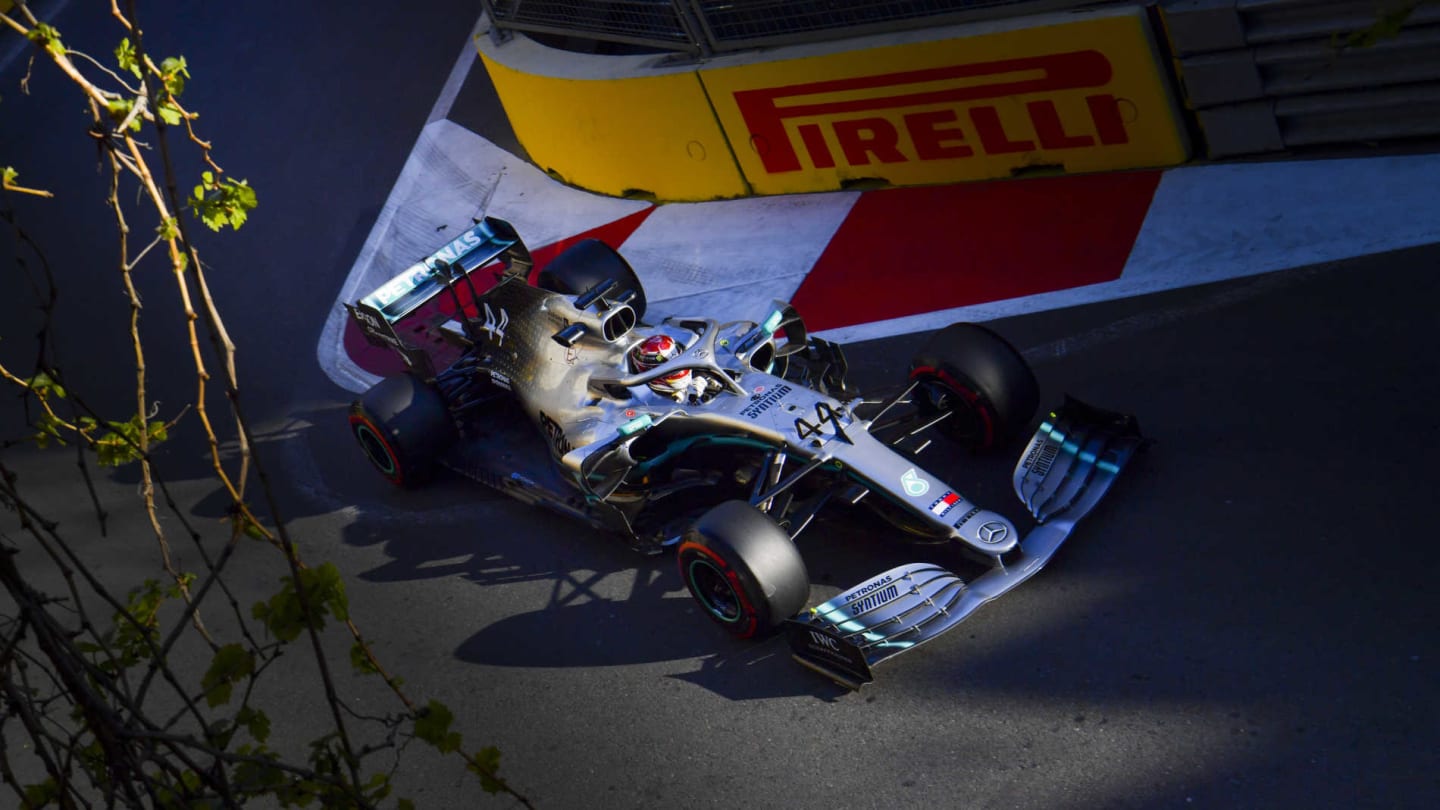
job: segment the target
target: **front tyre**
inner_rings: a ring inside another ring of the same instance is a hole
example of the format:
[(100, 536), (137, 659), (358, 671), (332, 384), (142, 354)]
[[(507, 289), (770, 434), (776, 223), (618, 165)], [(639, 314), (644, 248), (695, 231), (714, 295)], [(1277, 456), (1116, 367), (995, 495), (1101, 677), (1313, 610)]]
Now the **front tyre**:
[(411, 374), (401, 374), (383, 379), (352, 404), (349, 420), (352, 433), (372, 465), (391, 483), (406, 488), (418, 486), (428, 480), (437, 460), (455, 439), (455, 427), (443, 397), (435, 388)]
[(987, 450), (1003, 444), (1025, 428), (1037, 409), (1039, 397), (1038, 386), (1033, 373), (1020, 353), (996, 333), (975, 324), (956, 323), (936, 332), (911, 361), (910, 379), (917, 384), (916, 403), (923, 415), (950, 414), (939, 426), (942, 432), (954, 441), (975, 450)]
[(737, 638), (751, 638), (772, 632), (779, 624), (802, 609), (809, 598), (809, 577), (803, 562), (790, 537), (768, 516), (743, 501), (726, 501), (707, 511), (687, 530), (676, 554), (680, 573), (691, 595), (713, 621)]

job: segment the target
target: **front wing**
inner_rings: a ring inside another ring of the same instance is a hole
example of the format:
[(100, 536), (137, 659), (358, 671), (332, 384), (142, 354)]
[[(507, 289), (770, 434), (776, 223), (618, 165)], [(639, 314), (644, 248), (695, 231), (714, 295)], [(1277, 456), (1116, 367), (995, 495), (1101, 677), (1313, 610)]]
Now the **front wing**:
[(934, 638), (957, 625), (985, 603), (1011, 590), (1043, 567), (1076, 525), (1103, 497), (1123, 467), (1145, 442), (1133, 417), (1103, 410), (1069, 398), (1040, 425), (1021, 456), (1013, 477), (1014, 490), (1039, 524), (1020, 543), (1018, 552), (996, 560), (993, 568), (967, 584), (957, 575), (938, 566), (922, 563), (902, 564), (786, 621), (786, 632), (794, 657), (800, 663), (854, 690), (873, 680), (873, 666)]

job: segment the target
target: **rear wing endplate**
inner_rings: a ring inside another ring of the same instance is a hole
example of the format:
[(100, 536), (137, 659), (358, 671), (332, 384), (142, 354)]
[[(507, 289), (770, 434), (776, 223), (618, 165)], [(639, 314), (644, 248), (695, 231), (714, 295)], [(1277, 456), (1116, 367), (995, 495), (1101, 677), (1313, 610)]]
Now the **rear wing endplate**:
[(358, 327), (366, 342), (379, 348), (393, 350), (402, 358), (408, 369), (420, 374), (424, 378), (428, 379), (434, 376), (434, 369), (429, 357), (423, 350), (402, 340), (391, 323), (384, 318), (380, 311), (363, 303), (357, 303), (356, 305), (344, 304), (353, 321)]

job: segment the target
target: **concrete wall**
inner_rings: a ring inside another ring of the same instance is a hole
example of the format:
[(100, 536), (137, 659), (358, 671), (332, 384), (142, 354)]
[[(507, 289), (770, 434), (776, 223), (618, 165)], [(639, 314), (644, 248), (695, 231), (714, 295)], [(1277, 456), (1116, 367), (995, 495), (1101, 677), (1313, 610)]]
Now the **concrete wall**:
[(498, 46), (482, 35), (476, 41), (518, 138), (538, 166), (565, 182), (604, 194), (674, 201), (962, 182), (1031, 174), (1079, 173), (1177, 165), (1188, 159), (1189, 146), (1145, 8), (1124, 7), (1007, 20), (719, 57), (701, 63), (673, 64), (670, 56), (590, 56), (549, 49), (521, 36)]

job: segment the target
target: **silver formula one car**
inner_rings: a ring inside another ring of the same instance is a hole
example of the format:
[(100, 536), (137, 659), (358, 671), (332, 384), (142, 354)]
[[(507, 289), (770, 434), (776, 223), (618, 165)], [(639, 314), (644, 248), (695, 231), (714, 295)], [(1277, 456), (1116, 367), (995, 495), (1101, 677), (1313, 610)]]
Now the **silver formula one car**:
[[(999, 445), (1028, 427), (1038, 401), (1037, 383), (1020, 354), (996, 334), (979, 326), (958, 323), (937, 332), (911, 362), (908, 379), (887, 397), (866, 397), (851, 388), (841, 347), (808, 335), (798, 313), (782, 301), (761, 309), (752, 322), (675, 316), (647, 325), (645, 295), (633, 270), (615, 250), (595, 239), (571, 246), (534, 274), (530, 255), (510, 224), (491, 217), (347, 308), (369, 342), (398, 351), (409, 371), (381, 380), (352, 406), (352, 432), (375, 467), (396, 485), (415, 485), (440, 464), (518, 498), (581, 519), (650, 554), (674, 547), (684, 584), (708, 616), (736, 637), (751, 637), (784, 628), (797, 661), (853, 689), (871, 680), (873, 665), (930, 640), (1035, 573), (1108, 488), (1142, 441), (1134, 419), (1069, 400), (1040, 423), (1014, 470), (1014, 490), (1038, 523), (1023, 539), (1010, 519), (966, 500), (959, 488), (926, 470), (915, 459), (935, 432), (959, 446), (982, 449)], [(810, 580), (793, 540), (828, 504), (863, 505), (883, 516), (895, 532), (915, 541), (956, 544), (989, 568), (970, 583), (934, 564), (902, 564), (816, 606), (809, 606)]]

